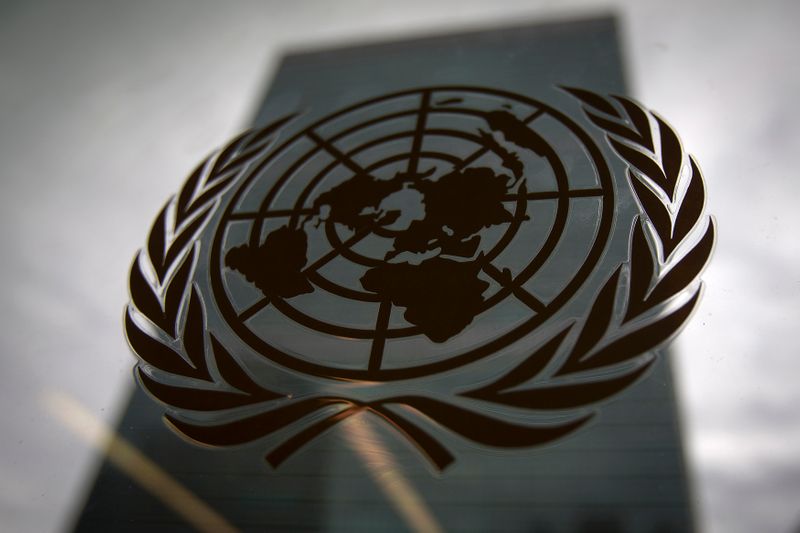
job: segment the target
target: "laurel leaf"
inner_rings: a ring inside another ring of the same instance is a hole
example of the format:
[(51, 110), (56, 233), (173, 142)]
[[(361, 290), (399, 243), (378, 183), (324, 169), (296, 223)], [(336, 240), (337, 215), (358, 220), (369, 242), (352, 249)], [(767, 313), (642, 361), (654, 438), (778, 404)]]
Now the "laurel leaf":
[(593, 349), (606, 333), (613, 314), (617, 286), (622, 267), (618, 267), (606, 282), (592, 305), (590, 312), (584, 324), (578, 339), (562, 370), (566, 367), (578, 362), (583, 356)]
[(161, 383), (153, 379), (140, 369), (138, 369), (138, 376), (143, 387), (152, 395), (166, 404), (174, 408), (201, 411), (218, 411), (252, 404), (267, 400), (267, 398), (254, 397), (250, 395), (218, 390), (207, 390), (190, 387), (180, 387)]
[(658, 125), (659, 129), (661, 144), (661, 158), (667, 185), (664, 189), (667, 193), (671, 201), (675, 200), (674, 195), (683, 161), (683, 153), (679, 139), (673, 130), (658, 116), (654, 115)]
[(603, 367), (623, 362), (637, 357), (665, 341), (681, 327), (686, 321), (696, 305), (700, 294), (699, 288), (689, 300), (674, 312), (626, 335), (605, 347), (587, 359), (580, 362), (580, 367), (570, 373)]
[(208, 158), (197, 166), (185, 183), (181, 188), (178, 198), (176, 208), (176, 227), (180, 226), (185, 219), (191, 214), (190, 205), (191, 199), (194, 195), (201, 178), (209, 160)]
[(240, 146), (242, 142), (247, 136), (251, 134), (251, 131), (245, 131), (233, 139), (219, 154), (216, 158), (214, 165), (209, 174), (209, 182), (221, 173), (222, 169), (225, 165), (235, 153)]
[(203, 306), (196, 289), (192, 287), (182, 339), (184, 348), (189, 358), (197, 371), (195, 376), (209, 381), (213, 381), (209, 373), (206, 359), (205, 348), (205, 319), (203, 310)]
[(268, 142), (250, 149), (247, 151), (239, 155), (221, 168), (219, 172), (221, 174), (236, 170), (248, 163), (270, 143)]
[(584, 103), (594, 108), (607, 114), (619, 117), (617, 110), (608, 102), (604, 98), (597, 94), (583, 89), (564, 86), (559, 87)]
[(624, 125), (604, 118), (587, 111), (586, 114), (591, 121), (597, 126), (609, 133), (629, 140), (639, 145), (641, 145), (643, 141), (638, 133)]
[(326, 431), (336, 424), (360, 412), (360, 408), (355, 406), (351, 406), (343, 410), (333, 414), (307, 427), (292, 437), (276, 448), (265, 457), (266, 461), (274, 468), (276, 468), (306, 444)]
[(166, 420), (175, 430), (196, 441), (212, 446), (229, 446), (249, 442), (270, 434), (326, 406), (337, 404), (352, 405), (349, 401), (333, 398), (311, 398), (293, 403), (253, 416), (227, 423), (216, 425), (197, 425), (181, 421), (170, 415), (165, 415)]
[(622, 104), (631, 122), (639, 133), (640, 140), (641, 145), (652, 152), (654, 148), (651, 129), (647, 111), (637, 103), (623, 96), (614, 96), (612, 97)]
[(650, 284), (655, 273), (655, 265), (650, 247), (646, 238), (643, 224), (638, 216), (634, 221), (634, 227), (631, 239), (630, 278), (627, 307), (623, 322), (625, 323), (638, 316), (645, 310), (643, 306)]
[(708, 227), (700, 241), (658, 282), (651, 292), (640, 312), (643, 312), (673, 297), (683, 290), (698, 277), (710, 258), (715, 238), (715, 229), (713, 223), (710, 219)]
[(286, 396), (264, 389), (252, 380), (236, 362), (228, 351), (218, 340), (213, 334), (209, 334), (217, 368), (225, 381), (230, 385), (241, 391), (271, 399), (275, 399)]
[(404, 417), (378, 404), (370, 404), (370, 410), (387, 420), (398, 431), (409, 439), (439, 470), (443, 470), (454, 461), (454, 456), (435, 439), (421, 428)]
[[(269, 127), (271, 128), (266, 128), (257, 131), (247, 140), (243, 146), (244, 149), (247, 149), (253, 146), (258, 145), (266, 146), (274, 141), (274, 139), (268, 138), (273, 132), (275, 128)], [(283, 120), (284, 122), (296, 115), (291, 115)]]
[(157, 294), (146, 279), (141, 269), (140, 260), (141, 252), (138, 252), (131, 267), (129, 279), (129, 287), (133, 303), (136, 308), (156, 326), (168, 333), (174, 327), (167, 318)]
[(165, 258), (164, 262), (160, 267), (156, 267), (156, 271), (162, 281), (163, 280), (172, 264), (176, 262), (179, 255), (183, 253), (188, 246), (190, 240), (204, 224), (211, 210), (211, 206), (209, 206), (179, 233), (171, 244)]
[(629, 386), (641, 376), (651, 365), (654, 360), (653, 359), (640, 367), (621, 375), (599, 381), (573, 384), (567, 384), (527, 390), (512, 391), (498, 394), (491, 401), (515, 407), (544, 410), (563, 409), (582, 407), (605, 399), (621, 391)]
[(164, 266), (165, 255), (166, 215), (167, 211), (172, 199), (170, 199), (164, 206), (158, 215), (150, 231), (148, 239), (148, 255), (158, 278), (159, 283), (163, 283), (166, 270)]
[(244, 148), (248, 148), (256, 144), (260, 144), (266, 137), (270, 135), (290, 121), (297, 117), (300, 113), (291, 113), (254, 132), (252, 137), (246, 141)]
[(609, 141), (620, 156), (622, 157), (639, 171), (650, 179), (657, 185), (663, 189), (667, 186), (666, 178), (661, 168), (656, 161), (644, 154), (610, 137)]
[(201, 207), (210, 200), (218, 197), (221, 192), (233, 179), (233, 175), (231, 175), (222, 180), (218, 181), (211, 187), (203, 191), (203, 193), (195, 199), (192, 205), (190, 214), (194, 213)]
[(474, 398), (484, 398), (492, 396), (498, 391), (510, 389), (533, 378), (541, 372), (553, 358), (573, 325), (569, 325), (551, 339), (509, 372), (496, 381), (481, 388), (463, 393), (461, 395)]
[(689, 185), (680, 206), (676, 219), (672, 237), (668, 243), (665, 243), (665, 256), (669, 256), (674, 250), (686, 237), (690, 233), (697, 223), (702, 215), (705, 202), (705, 187), (703, 182), (701, 173), (693, 157), (689, 156), (691, 172)]
[[(429, 434), (408, 420), (377, 403), (368, 405), (368, 409), (385, 420), (410, 441), (438, 470), (442, 471), (454, 461), (453, 455)], [(364, 406), (360, 405), (354, 405), (321, 420), (304, 429), (270, 452), (265, 459), (275, 469), (306, 444), (334, 425), (362, 411)]]
[(165, 303), (164, 307), (166, 320), (165, 331), (176, 339), (177, 333), (178, 313), (189, 283), (189, 278), (193, 265), (194, 254), (196, 248), (192, 247), (185, 255), (168, 284), (165, 297)]
[(661, 241), (666, 242), (671, 239), (672, 231), (672, 220), (669, 211), (658, 196), (647, 186), (638, 179), (629, 168), (628, 177), (634, 191), (640, 202), (643, 210), (652, 223)]
[(593, 415), (585, 416), (562, 424), (542, 426), (527, 426), (510, 423), (430, 398), (418, 396), (404, 396), (384, 400), (384, 403), (395, 403), (409, 406), (461, 436), (486, 445), (501, 447), (523, 447), (541, 444), (554, 440), (577, 429), (588, 421)]
[(154, 367), (166, 372), (190, 377), (194, 377), (195, 369), (191, 366), (177, 353), (159, 341), (149, 336), (136, 325), (132, 318), (130, 308), (126, 312), (125, 329), (128, 341), (134, 352), (143, 360)]
[[(292, 119), (296, 117), (298, 113), (293, 113), (283, 117), (259, 130), (254, 131), (250, 130), (243, 133), (237, 137), (226, 146), (218, 156), (214, 166), (210, 172), (209, 183), (211, 183), (221, 175), (242, 164), (269, 145), (273, 139), (264, 140)], [(241, 148), (247, 151), (247, 155), (238, 155), (235, 163), (230, 160), (239, 148)], [(254, 150), (247, 150), (256, 145), (260, 145)]]

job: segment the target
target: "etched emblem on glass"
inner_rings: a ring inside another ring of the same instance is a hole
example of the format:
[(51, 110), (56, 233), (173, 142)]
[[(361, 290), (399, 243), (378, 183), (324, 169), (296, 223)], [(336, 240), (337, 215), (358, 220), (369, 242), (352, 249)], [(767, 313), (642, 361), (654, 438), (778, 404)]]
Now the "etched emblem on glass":
[[(714, 245), (714, 224), (704, 213), (705, 191), (700, 171), (666, 121), (630, 99), (564, 87), (574, 106), (560, 110), (542, 101), (493, 88), (437, 87), (404, 91), (361, 102), (308, 124), (301, 115), (290, 115), (262, 129), (247, 132), (202, 163), (160, 213), (132, 267), (126, 325), (129, 342), (140, 359), (136, 373), (143, 388), (170, 408), (165, 418), (176, 432), (205, 445), (224, 446), (258, 440), (314, 413), (319, 415), (270, 450), (266, 458), (274, 467), (347, 417), (368, 411), (391, 425), (440, 470), (455, 459), (430, 426), (491, 447), (523, 448), (551, 442), (580, 428), (594, 415), (599, 403), (639, 380), (655, 359), (652, 350), (671, 338), (687, 320), (701, 293), (699, 278)], [(610, 251), (621, 237), (626, 242), (618, 259)], [(631, 220), (620, 220), (624, 205), (631, 211)], [(519, 409), (531, 415), (521, 422)]]

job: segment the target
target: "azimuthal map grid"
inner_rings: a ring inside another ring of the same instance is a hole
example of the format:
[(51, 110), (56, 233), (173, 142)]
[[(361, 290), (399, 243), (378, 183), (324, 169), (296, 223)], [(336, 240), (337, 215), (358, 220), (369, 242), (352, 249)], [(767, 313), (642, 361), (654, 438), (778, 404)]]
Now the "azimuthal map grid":
[[(333, 114), (278, 143), (265, 159), (254, 164), (226, 207), (214, 239), (210, 268), (213, 292), (225, 320), (248, 345), (267, 358), (301, 372), (322, 377), (386, 381), (421, 376), (452, 369), (489, 355), (532, 331), (575, 294), (597, 263), (610, 231), (614, 203), (610, 172), (596, 144), (570, 118), (540, 102), (500, 90), (450, 87), (411, 90), (365, 101)], [(316, 335), (330, 347), (323, 353), (308, 353), (301, 336)]]

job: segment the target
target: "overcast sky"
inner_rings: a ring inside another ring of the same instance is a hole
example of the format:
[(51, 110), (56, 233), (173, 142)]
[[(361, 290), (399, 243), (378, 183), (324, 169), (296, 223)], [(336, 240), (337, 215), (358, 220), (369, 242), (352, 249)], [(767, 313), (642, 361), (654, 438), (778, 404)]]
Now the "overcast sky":
[[(607, 11), (595, 2), (406, 1), (402, 4), (347, 1), (227, 3), (175, 2), (18, 2), (0, 1), (0, 164), (2, 168), (1, 223), (0, 422), (0, 525), (12, 531), (46, 531), (61, 528), (95, 465), (90, 451), (46, 412), (41, 398), (53, 391), (73, 396), (99, 417), (113, 422), (131, 384), (131, 358), (120, 331), (121, 310), (127, 298), (125, 272), (154, 214), (197, 160), (247, 125), (281, 50), (311, 43), (318, 45), (554, 18)], [(789, 532), (800, 526), (800, 341), (800, 262), (797, 155), (800, 151), (800, 44), (796, 29), (800, 8), (796, 2), (632, 2), (612, 3), (620, 16), (633, 94), (668, 119), (680, 132), (687, 150), (697, 155), (709, 183), (709, 211), (717, 217), (720, 231), (715, 257), (704, 277), (707, 289), (701, 307), (676, 344), (679, 391), (702, 522), (711, 533)]]

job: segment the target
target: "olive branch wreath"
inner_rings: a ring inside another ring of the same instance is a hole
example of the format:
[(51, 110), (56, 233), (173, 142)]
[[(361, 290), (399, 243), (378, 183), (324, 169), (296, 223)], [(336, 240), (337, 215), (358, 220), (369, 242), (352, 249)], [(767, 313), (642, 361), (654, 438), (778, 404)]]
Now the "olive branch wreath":
[[(645, 373), (657, 358), (649, 352), (676, 335), (696, 306), (703, 288), (699, 278), (711, 254), (715, 237), (714, 220), (704, 214), (706, 192), (702, 175), (693, 157), (685, 153), (675, 132), (659, 115), (622, 96), (605, 97), (582, 89), (562, 87), (581, 102), (586, 117), (603, 132), (613, 149), (628, 165), (627, 177), (641, 212), (632, 223), (629, 260), (614, 271), (596, 295), (585, 320), (573, 320), (512, 369), (490, 383), (457, 394), (476, 406), (487, 403), (543, 412), (579, 409), (581, 413), (568, 422), (518, 425), (428, 396), (404, 395), (369, 401), (326, 395), (299, 398), (264, 388), (248, 375), (206, 325), (204, 302), (191, 280), (199, 249), (191, 239), (204, 227), (224, 191), (255, 160), (267, 150), (290, 115), (260, 130), (247, 132), (201, 163), (164, 207), (151, 228), (146, 247), (138, 252), (131, 267), (129, 284), (131, 299), (125, 310), (125, 329), (129, 344), (140, 359), (134, 371), (142, 387), (176, 414), (164, 414), (165, 422), (180, 435), (206, 446), (231, 446), (258, 440), (318, 411), (337, 409), (307, 425), (268, 453), (265, 460), (275, 468), (318, 435), (351, 416), (366, 411), (381, 417), (412, 443), (440, 471), (455, 460), (450, 452), (424, 429), (390, 406), (403, 406), (465, 438), (486, 445), (504, 448), (527, 447), (550, 442), (576, 430), (595, 415), (590, 406), (625, 389)], [(215, 412), (268, 403), (263, 412), (219, 424), (197, 423), (176, 417), (178, 411)], [(562, 348), (569, 337), (577, 338), (569, 351)]]

